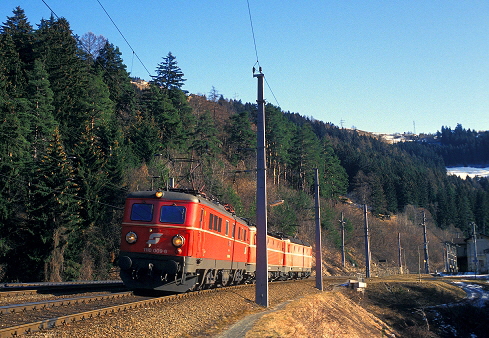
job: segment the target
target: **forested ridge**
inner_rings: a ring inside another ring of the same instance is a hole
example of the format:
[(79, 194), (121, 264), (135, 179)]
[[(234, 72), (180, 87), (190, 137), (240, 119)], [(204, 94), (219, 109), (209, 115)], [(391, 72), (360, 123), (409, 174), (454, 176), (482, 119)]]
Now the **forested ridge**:
[[(104, 278), (117, 257), (123, 201), (128, 191), (165, 188), (169, 178), (174, 178), (179, 187), (198, 189), (234, 205), (239, 215), (254, 219), (254, 179), (256, 136), (256, 105), (225, 98), (213, 87), (208, 96), (189, 94), (184, 89), (185, 77), (174, 56), (170, 51), (155, 68), (156, 76), (148, 83), (130, 77), (118, 48), (102, 37), (89, 33), (79, 38), (74, 36), (66, 19), (52, 17), (33, 26), (18, 6), (0, 27), (0, 281), (63, 280)], [(487, 162), (486, 158), (464, 158), (465, 147), (476, 149), (470, 154), (487, 154), (487, 134), (464, 130), (460, 125), (453, 131), (445, 127), (428, 142), (412, 142), (390, 145), (376, 138), (282, 110), (271, 104), (266, 104), (267, 170), (270, 190), (269, 199), (277, 197), (287, 200), (284, 205), (270, 210), (269, 228), (293, 234), (304, 219), (303, 211), (309, 208), (315, 168), (319, 168), (321, 196), (333, 205), (344, 195), (361, 204), (366, 203), (374, 215), (400, 213), (409, 205), (428, 209), (439, 227), (444, 228), (454, 225), (469, 235), (469, 222), (476, 222), (478, 230), (487, 233), (489, 222), (489, 184), (486, 178), (464, 179), (446, 175), (445, 164)], [(334, 223), (331, 208), (325, 207), (322, 218), (325, 229)], [(460, 134), (468, 135), (464, 142)]]

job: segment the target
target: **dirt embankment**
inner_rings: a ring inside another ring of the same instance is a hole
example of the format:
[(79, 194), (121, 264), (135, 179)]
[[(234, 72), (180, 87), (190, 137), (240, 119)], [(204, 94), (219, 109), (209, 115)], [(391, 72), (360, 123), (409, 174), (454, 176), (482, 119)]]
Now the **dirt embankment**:
[[(368, 286), (364, 293), (341, 288), (336, 292), (327, 292), (309, 295), (291, 303), (281, 310), (264, 315), (247, 333), (246, 338), (265, 337), (382, 337), (390, 336), (403, 337), (445, 337), (448, 331), (470, 334), (466, 329), (468, 319), (461, 314), (468, 313), (475, 317), (471, 321), (487, 322), (488, 314), (482, 310), (475, 311), (471, 305), (461, 301), (466, 295), (461, 289), (442, 280), (436, 280), (425, 274), (421, 280), (418, 275), (398, 275), (385, 278), (373, 278), (367, 281)], [(436, 307), (441, 304), (457, 304), (452, 306)], [(457, 317), (465, 318), (459, 321)]]
[(285, 309), (268, 314), (262, 317), (253, 328), (246, 334), (246, 338), (265, 337), (371, 337), (394, 336), (394, 331), (386, 324), (340, 292), (326, 292), (316, 295), (311, 295), (287, 305)]

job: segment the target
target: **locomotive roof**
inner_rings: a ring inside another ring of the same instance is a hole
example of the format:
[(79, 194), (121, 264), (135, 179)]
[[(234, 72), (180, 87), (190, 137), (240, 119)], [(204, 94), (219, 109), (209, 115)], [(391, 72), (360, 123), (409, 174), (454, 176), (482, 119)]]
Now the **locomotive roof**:
[[(206, 204), (212, 208), (218, 210), (223, 213), (227, 213), (241, 220), (245, 224), (249, 226), (254, 226), (250, 224), (249, 220), (241, 218), (230, 212), (221, 204), (216, 200), (209, 200), (204, 194), (200, 194), (198, 191), (192, 190), (180, 190), (176, 189), (174, 190), (166, 190), (160, 191), (164, 194), (159, 199), (183, 201)], [(268, 232), (268, 235), (280, 239), (288, 239), (291, 243), (307, 246), (311, 246), (308, 242), (292, 237), (286, 235), (282, 233), (276, 233)], [(134, 191), (136, 192), (131, 192), (126, 196), (129, 198), (150, 198), (155, 199), (156, 191)]]
[[(193, 190), (189, 190), (190, 194), (182, 190), (176, 191), (166, 190), (161, 191), (163, 194), (159, 199), (182, 201), (190, 202), (199, 203), (205, 204), (214, 209), (220, 211), (218, 212), (227, 213), (234, 216), (233, 217), (241, 219), (244, 224), (250, 226), (248, 221), (237, 216), (233, 213), (229, 212), (223, 205), (216, 200), (210, 200), (204, 195), (197, 192)], [(156, 191), (137, 191), (131, 192), (127, 195), (127, 198), (142, 198), (140, 199), (149, 198), (156, 199), (155, 195)]]
[(290, 240), (291, 243), (297, 244), (305, 246), (311, 246), (308, 242), (297, 238), (286, 235), (284, 233), (278, 232), (268, 232), (268, 235), (282, 240), (286, 239)]
[[(162, 195), (161, 199), (178, 200), (194, 202), (198, 202), (200, 201), (198, 197), (194, 195), (187, 194), (179, 192), (171, 191), (161, 191), (163, 195)], [(134, 191), (136, 192), (131, 192), (126, 196), (129, 198), (156, 198), (155, 195), (156, 191)]]

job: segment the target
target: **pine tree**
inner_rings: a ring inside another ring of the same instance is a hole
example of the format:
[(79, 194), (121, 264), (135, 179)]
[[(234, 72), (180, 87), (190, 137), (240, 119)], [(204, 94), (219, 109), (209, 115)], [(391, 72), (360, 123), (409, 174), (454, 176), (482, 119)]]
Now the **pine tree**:
[(116, 106), (116, 111), (121, 117), (132, 113), (134, 103), (133, 101), (134, 91), (130, 81), (129, 75), (123, 62), (119, 48), (106, 41), (102, 48), (98, 51), (98, 55), (95, 61), (94, 67), (96, 72), (102, 74), (103, 79), (109, 90), (109, 97)]
[(155, 83), (157, 85), (168, 90), (175, 89), (180, 89), (183, 85), (186, 80), (183, 77), (184, 75), (180, 68), (177, 65), (176, 56), (175, 58), (170, 51), (167, 56), (163, 58), (164, 61), (159, 64), (156, 70), (156, 75), (153, 80)]
[(33, 70), (28, 75), (29, 81), (27, 87), (26, 94), (28, 97), (31, 104), (30, 110), (31, 114), (32, 127), (31, 134), (29, 138), (33, 148), (33, 156), (35, 160), (39, 153), (44, 153), (46, 145), (52, 136), (57, 123), (54, 119), (53, 112), (55, 107), (52, 105), (53, 99), (53, 94), (48, 79), (48, 75), (43, 65), (39, 60), (35, 60)]
[(320, 185), (321, 189), (320, 190), (322, 196), (333, 199), (338, 198), (338, 196), (346, 194), (348, 186), (348, 179), (346, 171), (341, 165), (340, 161), (335, 154), (330, 142), (325, 141), (323, 145), (323, 152), (322, 157), (323, 159), (319, 165), (319, 169), (321, 174)]
[(265, 108), (266, 124), (265, 126), (266, 130), (267, 166), (273, 174), (273, 179), (275, 184), (280, 185), (283, 178), (287, 179), (286, 175), (288, 168), (291, 163), (291, 159), (290, 150), (292, 145), (291, 141), (296, 127), (284, 117), (280, 109), (268, 103)]
[(136, 116), (135, 121), (129, 130), (128, 137), (129, 146), (139, 161), (149, 163), (153, 158), (155, 153), (162, 148), (161, 142), (159, 140), (159, 130), (157, 124), (153, 118), (147, 116), (141, 112)]
[(210, 112), (207, 111), (199, 117), (195, 131), (191, 148), (195, 151), (198, 157), (202, 157), (211, 158), (215, 157), (220, 151), (221, 143), (217, 136), (217, 130), (211, 116)]
[(79, 213), (80, 202), (77, 196), (78, 188), (75, 182), (73, 169), (62, 143), (59, 130), (55, 127), (50, 143), (38, 162), (36, 172), (33, 176), (30, 191), (28, 208), (30, 225), (28, 231), (24, 236), (23, 248), (24, 252), (19, 254), (24, 263), (19, 266), (19, 275), (27, 270), (31, 273), (29, 277), (35, 280), (58, 281), (65, 280), (68, 274), (66, 269), (71, 263), (65, 259), (65, 252), (69, 244), (68, 237), (77, 230), (81, 221)]
[[(28, 169), (31, 165), (31, 157), (29, 153), (30, 143), (26, 140), (30, 130), (28, 114), (28, 102), (23, 99), (18, 99), (11, 97), (5, 74), (0, 71), (0, 231), (4, 234), (0, 238), (0, 264), (5, 263), (10, 255), (15, 249), (18, 238), (19, 229), (23, 228), (26, 222), (25, 213), (25, 207), (29, 177)], [(0, 63), (5, 60), (0, 59)]]
[(8, 67), (8, 76), (12, 84), (12, 88), (15, 88), (15, 92), (22, 93), (27, 83), (26, 72), (32, 68), (34, 59), (33, 46), (33, 28), (28, 21), (22, 8), (16, 7), (13, 12), (14, 16), (8, 17), (6, 22), (0, 27), (0, 40), (4, 40), (0, 45), (2, 50), (0, 53), (1, 58), (7, 59), (4, 65)]
[(48, 20), (42, 20), (39, 28), (36, 32), (36, 38), (35, 51), (44, 64), (49, 75), (50, 86), (54, 93), (53, 102), (55, 119), (60, 123), (60, 131), (63, 141), (69, 152), (88, 119), (86, 115), (91, 109), (89, 95), (99, 95), (93, 92), (87, 93), (93, 87), (89, 85), (89, 67), (80, 57), (81, 52), (77, 46), (77, 42), (72, 33), (68, 22), (65, 18), (57, 19), (52, 17)]
[(309, 124), (305, 124), (298, 128), (292, 141), (291, 154), (291, 167), (290, 167), (295, 185), (298, 189), (308, 192), (314, 181), (314, 168), (319, 168), (320, 164), (322, 164), (322, 160), (321, 155), (322, 151), (320, 143)]
[(143, 91), (142, 104), (148, 117), (151, 117), (155, 122), (159, 131), (159, 141), (163, 150), (171, 148), (181, 144), (185, 141), (187, 137), (186, 134), (191, 132), (191, 126), (188, 124), (184, 124), (185, 120), (181, 118), (181, 115), (168, 96), (168, 92), (164, 92), (159, 88), (151, 84), (149, 90)]
[(227, 127), (227, 132), (229, 136), (227, 143), (229, 150), (229, 157), (232, 163), (235, 165), (240, 161), (245, 161), (245, 160), (255, 156), (256, 140), (256, 134), (252, 129), (252, 125), (250, 119), (250, 113), (246, 110), (231, 116), (231, 124)]

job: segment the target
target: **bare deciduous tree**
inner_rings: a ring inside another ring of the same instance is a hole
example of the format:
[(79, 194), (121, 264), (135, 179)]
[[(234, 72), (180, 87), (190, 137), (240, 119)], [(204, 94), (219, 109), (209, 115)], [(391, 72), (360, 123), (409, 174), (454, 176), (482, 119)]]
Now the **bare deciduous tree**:
[(106, 44), (107, 40), (104, 36), (100, 35), (96, 35), (92, 32), (88, 32), (83, 35), (80, 39), (80, 46), (85, 53), (89, 54), (94, 60), (98, 57), (99, 52), (104, 46)]

